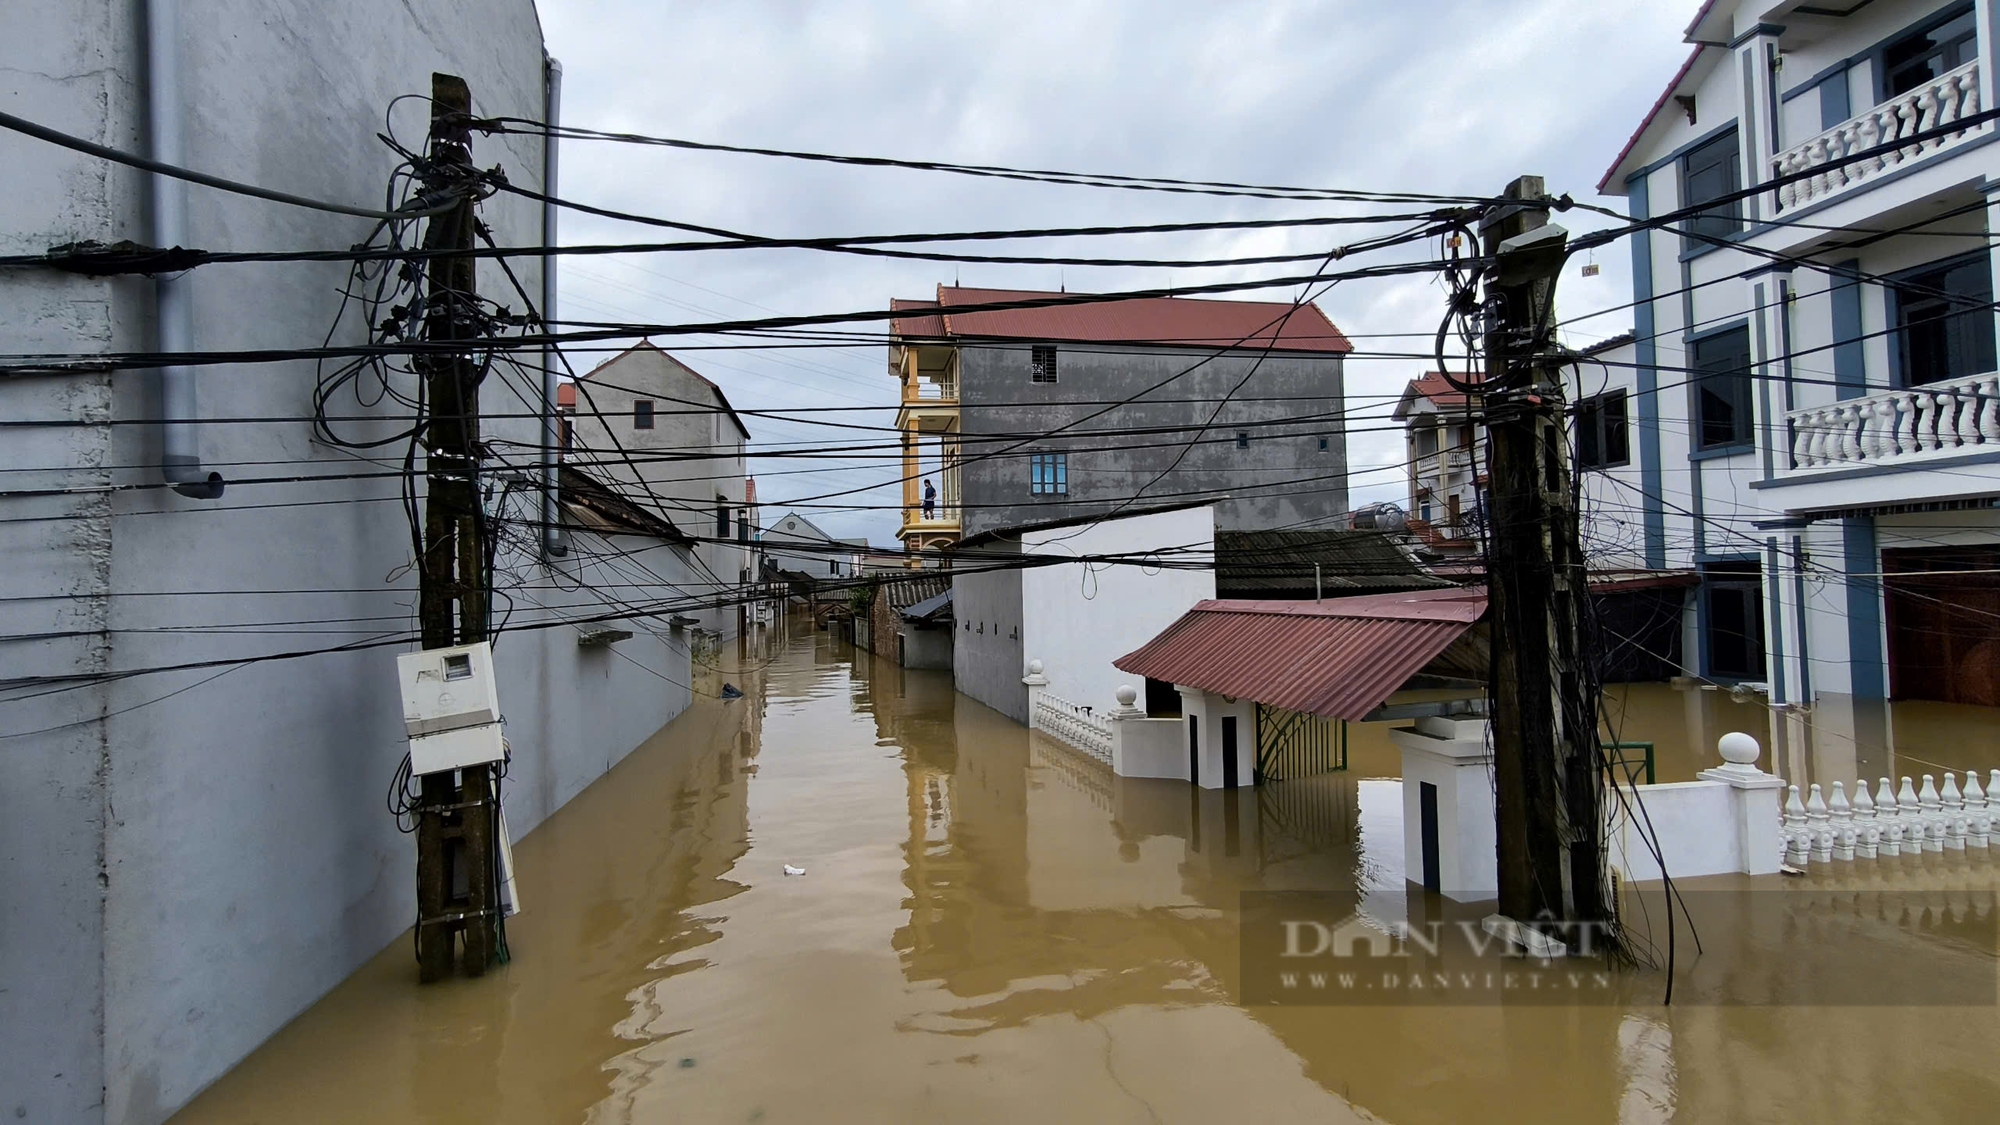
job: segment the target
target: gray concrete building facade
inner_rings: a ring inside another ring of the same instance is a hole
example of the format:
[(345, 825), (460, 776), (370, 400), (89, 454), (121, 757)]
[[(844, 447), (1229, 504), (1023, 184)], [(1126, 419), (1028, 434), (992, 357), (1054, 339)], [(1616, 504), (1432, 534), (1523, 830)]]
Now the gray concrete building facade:
[[(960, 345), (962, 424), (968, 452), (963, 458), (964, 536), (1087, 514), (1109, 514), (1128, 502), (1140, 506), (1196, 499), (1217, 499), (1217, 525), (1229, 531), (1299, 526), (1323, 527), (1348, 510), (1342, 359), (1339, 355), (1268, 354), (1109, 344), (1042, 344), (1044, 357), (1053, 349), (1060, 375), (1056, 383), (1034, 382), (1035, 344), (994, 342)], [(981, 459), (978, 452), (1005, 447), (1006, 441), (979, 438), (1046, 433), (1009, 455)], [(1060, 457), (1060, 478), (1040, 481), (1036, 481), (1037, 456)], [(1131, 402), (1075, 425), (1111, 401)]]
[(888, 367), (899, 382), (904, 478), (900, 537), (911, 550), (944, 547), (994, 530), (1116, 512), (1123, 506), (1217, 500), (1217, 525), (1226, 531), (1328, 526), (1348, 512), (1343, 363), (1352, 345), (1315, 304), (1182, 298), (1096, 299), (1089, 295), (939, 286), (934, 300), (895, 299)]

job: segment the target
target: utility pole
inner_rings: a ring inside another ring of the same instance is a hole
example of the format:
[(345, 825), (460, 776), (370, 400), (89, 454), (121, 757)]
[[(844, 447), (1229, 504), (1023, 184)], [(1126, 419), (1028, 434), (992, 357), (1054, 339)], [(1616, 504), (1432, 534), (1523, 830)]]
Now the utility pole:
[[(425, 382), (429, 418), (425, 433), (427, 493), (420, 575), (419, 619), (425, 649), (476, 643), (487, 638), (486, 546), (477, 481), (479, 458), (479, 369), (470, 352), (427, 348), (416, 360)], [(455, 935), (462, 935), (466, 975), (482, 975), (494, 955), (497, 907), (492, 867), (493, 811), (490, 765), (422, 776), (417, 812), (419, 914), (416, 941), (421, 981), (434, 982), (451, 974)], [(475, 258), (441, 253), (428, 260), (423, 336), (432, 345), (471, 341), (479, 335)], [(469, 148), (470, 93), (464, 80), (452, 75), (434, 73), (427, 190), (468, 183), (475, 172)], [(422, 245), (426, 251), (472, 250), (476, 224), (473, 195), (468, 191), (454, 208), (430, 219)]]
[(1610, 921), (1604, 886), (1603, 819), (1595, 688), (1582, 635), (1588, 587), (1571, 484), (1559, 368), (1551, 363), (1554, 288), (1566, 254), (1567, 231), (1547, 223), (1547, 197), (1541, 177), (1526, 176), (1510, 184), (1504, 197), (1517, 203), (1496, 208), (1481, 224), (1485, 255), (1496, 262), (1486, 281), (1486, 374), (1482, 395), (1489, 440), (1489, 617), (1492, 633), (1499, 913), (1523, 925)]

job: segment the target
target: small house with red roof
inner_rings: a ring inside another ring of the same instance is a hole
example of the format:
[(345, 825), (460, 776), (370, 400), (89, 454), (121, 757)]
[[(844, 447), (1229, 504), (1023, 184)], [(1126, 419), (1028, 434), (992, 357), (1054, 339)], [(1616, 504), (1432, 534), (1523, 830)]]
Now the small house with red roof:
[(1439, 554), (1464, 554), (1476, 552), (1485, 445), (1484, 427), (1476, 421), (1480, 373), (1445, 375), (1433, 371), (1409, 382), (1391, 416), (1405, 427), (1409, 530)]

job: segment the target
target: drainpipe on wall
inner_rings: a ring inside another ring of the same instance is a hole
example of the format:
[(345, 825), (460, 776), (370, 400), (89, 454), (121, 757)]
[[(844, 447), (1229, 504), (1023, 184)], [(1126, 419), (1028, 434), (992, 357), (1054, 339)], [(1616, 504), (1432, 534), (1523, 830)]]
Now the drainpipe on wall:
[[(184, 365), (159, 368), (161, 465), (165, 480), (181, 495), (196, 499), (220, 499), (225, 485), (221, 474), (203, 471), (200, 452), (200, 430), (194, 371)], [(165, 164), (183, 166), (182, 124), (178, 34), (178, 0), (146, 0), (147, 91), (150, 158)], [(155, 278), (157, 351), (170, 354), (192, 350), (192, 311), (187, 275), (175, 274)], [(151, 232), (153, 245), (163, 249), (178, 247), (186, 241), (186, 182), (156, 173), (151, 178)]]
[[(566, 535), (560, 525), (559, 488), (559, 467), (561, 424), (557, 405), (558, 391), (557, 367), (561, 356), (553, 343), (544, 345), (542, 380), (544, 457), (542, 499), (543, 545), (545, 560), (567, 555)], [(558, 207), (551, 201), (558, 193), (558, 138), (549, 134), (544, 140), (544, 196), (542, 227), (543, 242), (541, 310), (544, 334), (552, 332), (557, 313), (557, 256), (553, 251), (556, 242)], [(560, 121), (562, 67), (557, 59), (545, 56), (545, 103), (544, 122), (552, 128)]]

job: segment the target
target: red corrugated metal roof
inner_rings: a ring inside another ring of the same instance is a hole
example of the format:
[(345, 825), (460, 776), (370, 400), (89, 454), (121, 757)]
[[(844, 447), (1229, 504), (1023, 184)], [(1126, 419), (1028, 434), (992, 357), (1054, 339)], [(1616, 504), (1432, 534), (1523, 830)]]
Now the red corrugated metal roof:
[[(1290, 303), (1161, 297), (1094, 301), (1088, 295), (940, 286), (935, 303), (892, 298), (891, 310), (927, 310), (929, 314), (895, 319), (891, 328), (897, 335), (942, 337), (953, 336), (1054, 341), (1142, 343), (1207, 347), (1275, 348), (1281, 350), (1343, 354), (1352, 351), (1352, 344), (1315, 304), (1308, 303), (1288, 315)], [(1070, 303), (1027, 309), (954, 312), (954, 308), (1067, 296)]]
[[(933, 311), (919, 316), (894, 318), (891, 323), (891, 331), (899, 336), (937, 338), (946, 335), (942, 315)], [(936, 310), (935, 302), (918, 299), (892, 298), (890, 302), (891, 311), (918, 310)]]
[(1143, 647), (1113, 662), (1114, 666), (1129, 673), (1297, 711), (1354, 721), (1364, 718), (1467, 631), (1486, 612), (1487, 598), (1482, 590), (1450, 589), (1339, 598), (1322, 601), (1265, 601), (1213, 600), (1200, 603)]

